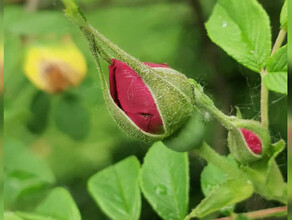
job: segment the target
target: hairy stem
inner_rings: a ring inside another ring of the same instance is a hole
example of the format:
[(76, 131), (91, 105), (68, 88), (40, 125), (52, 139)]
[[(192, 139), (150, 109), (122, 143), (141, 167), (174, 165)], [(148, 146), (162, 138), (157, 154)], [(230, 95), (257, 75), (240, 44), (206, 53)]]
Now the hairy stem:
[[(261, 122), (264, 127), (268, 128), (269, 126), (268, 108), (269, 98), (269, 94), (268, 90), (264, 84), (264, 77), (269, 73), (264, 69), (262, 69), (260, 73), (261, 77)], [(280, 48), (282, 44), (285, 39), (287, 31), (285, 29), (281, 29), (276, 40), (271, 53), (271, 56)]]
[(207, 162), (212, 164), (217, 167), (221, 170), (227, 174), (234, 177), (238, 176), (239, 178), (240, 176), (242, 177), (241, 171), (236, 167), (229, 162), (226, 158), (226, 157), (220, 155), (214, 150), (205, 142), (203, 142), (201, 146), (193, 151), (194, 152), (207, 161)]
[[(261, 219), (265, 218), (270, 217), (282, 216), (287, 214), (287, 206), (283, 206), (285, 207), (279, 207), (267, 209), (250, 212), (246, 213), (242, 213), (241, 215), (243, 215), (253, 220), (254, 219)], [(218, 220), (235, 220), (239, 214), (237, 214), (227, 217), (215, 219)]]

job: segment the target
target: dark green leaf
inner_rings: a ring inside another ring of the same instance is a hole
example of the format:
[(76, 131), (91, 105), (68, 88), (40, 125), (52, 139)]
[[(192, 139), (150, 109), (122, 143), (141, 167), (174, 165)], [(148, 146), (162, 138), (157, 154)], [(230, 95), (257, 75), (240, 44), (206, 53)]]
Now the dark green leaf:
[(85, 138), (88, 134), (90, 129), (90, 116), (87, 108), (83, 104), (80, 99), (72, 94), (67, 94), (57, 101), (54, 111), (54, 119), (58, 128), (63, 132), (68, 135), (72, 138), (76, 140), (81, 140)]
[(188, 120), (183, 126), (182, 128), (181, 128), (169, 137), (163, 140), (163, 144), (169, 148), (175, 151), (182, 152), (186, 152), (198, 147), (201, 145), (204, 138), (205, 132), (205, 124), (203, 118), (201, 114), (198, 110), (195, 110), (192, 115)]
[(140, 165), (136, 157), (132, 156), (122, 161), (99, 172), (90, 178), (88, 182), (88, 188), (90, 193), (94, 199), (101, 208), (111, 219), (118, 220), (138, 220), (140, 215), (141, 203), (141, 194), (139, 188), (139, 181)]
[(50, 96), (44, 92), (38, 91), (33, 98), (30, 108), (31, 109), (32, 117), (28, 122), (27, 127), (28, 125), (29, 130), (35, 133), (39, 134), (43, 132), (47, 126), (48, 119), (50, 107)]
[(141, 177), (141, 183), (142, 191), (153, 208), (163, 219), (167, 220), (171, 219), (176, 220), (180, 220), (184, 218), (187, 213), (188, 207), (189, 179), (189, 170), (187, 153), (180, 153), (170, 150), (161, 142), (156, 142), (149, 150), (144, 159), (144, 162), (142, 166)]
[(223, 49), (227, 53), (243, 65), (258, 73), (270, 54), (271, 50), (271, 34), (269, 18), (267, 14), (260, 4), (255, 0), (246, 0), (242, 1), (234, 0), (218, 0), (218, 1), (210, 18), (206, 24), (208, 34), (212, 41)]

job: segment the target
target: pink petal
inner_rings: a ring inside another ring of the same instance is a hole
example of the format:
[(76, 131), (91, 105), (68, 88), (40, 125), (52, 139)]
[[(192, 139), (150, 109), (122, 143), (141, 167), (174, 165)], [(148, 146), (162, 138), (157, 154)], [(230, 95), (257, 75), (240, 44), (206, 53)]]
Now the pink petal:
[[(117, 104), (128, 116), (138, 127), (144, 131), (155, 134), (159, 133), (163, 133), (163, 123), (152, 95), (150, 91), (146, 85), (133, 69), (130, 68), (127, 64), (113, 58), (113, 64), (109, 68), (110, 93), (112, 97)], [(167, 66), (163, 64), (158, 64), (154, 66), (165, 67)], [(153, 64), (146, 64), (150, 66)]]
[(248, 147), (250, 148), (252, 152), (256, 154), (260, 154), (262, 150), (262, 147), (261, 142), (257, 135), (251, 131), (246, 129), (240, 129), (244, 137), (246, 142), (247, 142)]

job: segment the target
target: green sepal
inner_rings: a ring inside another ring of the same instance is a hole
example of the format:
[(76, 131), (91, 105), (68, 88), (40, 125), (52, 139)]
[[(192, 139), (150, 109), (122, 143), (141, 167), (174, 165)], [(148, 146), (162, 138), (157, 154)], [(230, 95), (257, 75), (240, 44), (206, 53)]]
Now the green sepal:
[(205, 122), (202, 116), (200, 111), (196, 109), (195, 108), (191, 116), (181, 128), (168, 137), (163, 140), (164, 145), (171, 149), (175, 151), (182, 152), (188, 152), (194, 149), (195, 148), (200, 147), (204, 139), (205, 131)]
[(282, 139), (276, 143), (270, 146), (270, 151), (273, 153), (270, 157), (256, 162), (246, 167), (242, 167), (243, 171), (247, 174), (248, 178), (252, 181), (254, 186), (255, 192), (259, 194), (265, 198), (269, 200), (274, 200), (279, 201), (285, 204), (287, 203), (287, 185), (284, 181), (283, 177), (279, 168), (276, 163), (275, 159), (285, 148), (285, 143)]
[(285, 0), (285, 1), (282, 7), (280, 15), (280, 23), (281, 27), (279, 28), (283, 29), (281, 28), (287, 29), (288, 17), (288, 0)]
[[(244, 120), (238, 119), (240, 120), (235, 120), (231, 123), (234, 125), (233, 128), (229, 129), (228, 138), (228, 146), (232, 155), (233, 155), (236, 160), (244, 164), (248, 164), (256, 161), (261, 159), (262, 158), (267, 154), (269, 154), (270, 140), (270, 138), (269, 131), (260, 124), (259, 122), (251, 120)], [(256, 154), (251, 151), (247, 144), (241, 131), (240, 132), (240, 128), (243, 128), (251, 131), (256, 134), (259, 138), (261, 142), (262, 148), (262, 150), (260, 154)]]

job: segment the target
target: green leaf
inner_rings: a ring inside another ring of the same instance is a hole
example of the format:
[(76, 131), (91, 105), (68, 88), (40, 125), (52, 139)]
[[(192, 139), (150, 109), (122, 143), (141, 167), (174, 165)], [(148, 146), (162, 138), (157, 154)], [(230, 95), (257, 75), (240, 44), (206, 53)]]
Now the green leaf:
[(237, 216), (235, 220), (248, 220), (250, 219), (246, 216), (242, 214), (241, 214)]
[(103, 170), (99, 172), (90, 178), (88, 182), (88, 189), (90, 193), (94, 199), (100, 207), (111, 219), (118, 220), (135, 220), (139, 219), (141, 206), (141, 194), (139, 188), (139, 180), (140, 166), (139, 162), (135, 156), (131, 156), (118, 163)]
[(83, 104), (79, 98), (72, 94), (65, 94), (56, 104), (54, 111), (54, 119), (58, 128), (73, 139), (79, 141), (84, 139), (88, 135), (90, 128), (90, 116), (87, 108)]
[(156, 142), (149, 150), (144, 159), (141, 172), (141, 187), (143, 193), (153, 208), (163, 219), (167, 220), (171, 219), (176, 220), (184, 219), (188, 209), (189, 177), (189, 169), (187, 153), (180, 153), (170, 150), (160, 142)]
[(234, 0), (218, 0), (216, 5), (210, 18), (206, 24), (208, 34), (212, 41), (219, 46), (228, 54), (240, 63), (250, 69), (258, 73), (265, 62), (269, 56), (271, 51), (271, 33), (269, 17), (261, 5), (255, 0), (246, 0), (242, 1)]
[(42, 159), (38, 157), (21, 143), (16, 141), (9, 140), (5, 141), (4, 156), (5, 163), (4, 167), (5, 177), (5, 202), (10, 203), (14, 201), (17, 197), (27, 191), (32, 190), (40, 190), (49, 185), (54, 183), (55, 179), (53, 174), (51, 170), (46, 163)]
[(280, 16), (280, 22), (281, 28), (287, 28), (288, 16), (288, 7), (287, 9), (288, 5), (288, 0), (285, 0), (285, 1), (282, 8)]
[(48, 119), (50, 107), (50, 96), (43, 92), (39, 91), (34, 95), (30, 108), (32, 115), (31, 119), (29, 120), (27, 125), (30, 131), (34, 133), (39, 134), (43, 132), (47, 126)]
[(266, 66), (268, 72), (287, 72), (288, 68), (288, 64), (287, 59), (288, 55), (287, 54), (287, 45), (280, 47), (267, 61)]
[(252, 195), (253, 191), (253, 187), (250, 181), (243, 179), (230, 179), (225, 182), (213, 188), (212, 192), (204, 199), (201, 202), (191, 213), (189, 216), (194, 217), (198, 217), (200, 218), (205, 216), (211, 213), (219, 210), (223, 208), (224, 207), (240, 202), (248, 198)]
[(59, 219), (66, 220), (81, 220), (81, 217), (78, 208), (75, 203), (73, 199), (68, 191), (62, 188), (58, 187), (58, 188), (53, 189), (44, 201), (42, 201), (40, 205), (36, 208), (35, 213), (49, 216)]
[(24, 220), (18, 216), (14, 213), (9, 211), (8, 211), (4, 213), (4, 220)]
[(60, 220), (62, 219), (52, 217), (50, 216), (45, 216), (33, 213), (24, 212), (18, 211), (16, 211), (15, 214), (19, 217), (21, 217), (21, 219), (26, 220)]
[(264, 83), (267, 88), (272, 91), (283, 94), (287, 94), (288, 90), (287, 85), (288, 77), (287, 72), (270, 72), (272, 73), (268, 73), (265, 77), (264, 75)]

